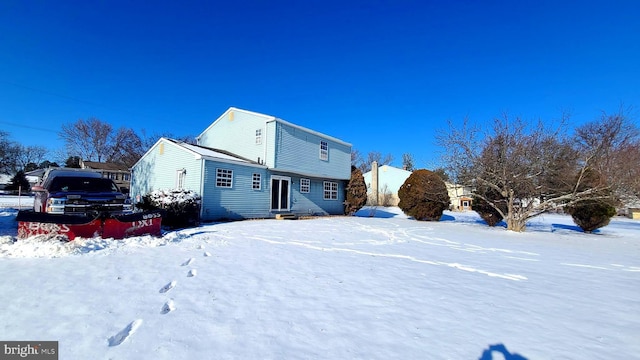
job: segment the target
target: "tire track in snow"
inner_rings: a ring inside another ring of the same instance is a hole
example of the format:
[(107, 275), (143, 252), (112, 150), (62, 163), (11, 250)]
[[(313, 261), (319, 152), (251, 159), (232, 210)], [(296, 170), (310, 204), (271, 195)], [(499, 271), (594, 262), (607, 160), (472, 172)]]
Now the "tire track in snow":
[(419, 259), (413, 256), (408, 255), (394, 254), (378, 253), (352, 249), (329, 247), (331, 248), (317, 246), (299, 242), (287, 242), (272, 240), (254, 236), (253, 239), (273, 244), (286, 245), (293, 245), (320, 251), (338, 252), (353, 253), (362, 255), (400, 259), (420, 263), (437, 266), (445, 266), (464, 271), (482, 274), (487, 276), (517, 281), (527, 280), (527, 277), (516, 274), (501, 274), (488, 271), (457, 263), (451, 263)]

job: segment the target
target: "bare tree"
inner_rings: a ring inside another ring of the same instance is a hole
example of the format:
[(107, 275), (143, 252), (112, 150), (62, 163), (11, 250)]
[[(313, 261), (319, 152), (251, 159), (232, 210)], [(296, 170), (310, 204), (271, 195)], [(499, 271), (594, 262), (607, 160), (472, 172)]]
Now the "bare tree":
[(17, 163), (18, 167), (28, 172), (27, 165), (32, 164), (36, 166), (42, 162), (43, 162), (47, 153), (47, 149), (41, 146), (23, 146), (19, 145), (19, 151), (17, 155)]
[(121, 163), (130, 166), (136, 163), (146, 150), (142, 147), (142, 142), (139, 136), (133, 132), (133, 130), (126, 128), (120, 128), (113, 136), (111, 141), (112, 141), (111, 151), (106, 161)]
[(433, 172), (439, 176), (445, 183), (450, 182), (450, 178), (448, 174), (447, 173), (446, 169), (442, 167), (439, 167), (433, 170)]
[(67, 124), (63, 124), (59, 136), (65, 143), (68, 154), (75, 156), (79, 156), (81, 159), (101, 162), (105, 161), (110, 151), (108, 145), (110, 136), (113, 130), (111, 125), (93, 117), (86, 120), (80, 119), (74, 123)]
[(20, 150), (20, 145), (10, 140), (8, 132), (0, 131), (0, 173), (14, 173), (17, 169), (17, 160)]
[(588, 171), (595, 171), (617, 196), (623, 199), (638, 197), (640, 193), (640, 172), (638, 164), (640, 164), (640, 131), (629, 119), (627, 115), (630, 109), (621, 108), (616, 114), (610, 115), (603, 112), (600, 119), (583, 125), (576, 130), (576, 143), (582, 162), (590, 165), (582, 170), (581, 177)]
[(63, 124), (59, 136), (65, 142), (67, 153), (71, 156), (78, 156), (84, 160), (88, 160), (102, 162), (114, 162), (132, 165), (142, 154), (143, 149), (141, 139), (130, 128), (121, 128), (115, 131), (111, 125), (93, 117), (86, 120), (80, 119), (74, 123), (67, 124)]
[(167, 132), (147, 134), (147, 132), (144, 128), (141, 132), (141, 145), (144, 150), (143, 154), (157, 142), (162, 137), (180, 141), (190, 144), (196, 144), (197, 142), (195, 136), (191, 135), (187, 135), (179, 136), (170, 132)]
[(366, 159), (361, 162), (357, 167), (364, 173), (365, 173), (371, 170), (371, 164), (375, 161), (380, 165), (386, 165), (390, 164), (393, 160), (393, 156), (390, 154), (385, 155), (384, 158), (380, 152), (374, 152), (369, 152)]
[(363, 162), (362, 156), (359, 150), (355, 149), (352, 149), (351, 156), (351, 165), (357, 167)]
[[(605, 173), (623, 144), (630, 143), (623, 138), (632, 133), (627, 122), (623, 121), (624, 127), (614, 121), (615, 116), (605, 116), (599, 121), (577, 130), (577, 141), (563, 137), (564, 121), (554, 129), (540, 122), (533, 128), (520, 118), (512, 119), (506, 116), (495, 120), (492, 128), (483, 133), (480, 128), (471, 126), (467, 119), (461, 128), (455, 128), (450, 124), (448, 133), (439, 134), (439, 142), (446, 150), (443, 161), (456, 183), (471, 187), (476, 198), (486, 202), (503, 217), (509, 230), (524, 231), (528, 220), (542, 213), (569, 205), (581, 200), (609, 197), (614, 184), (619, 182), (614, 176), (604, 176), (607, 180), (585, 186), (586, 175), (590, 169)], [(577, 142), (579, 146), (572, 146)]]

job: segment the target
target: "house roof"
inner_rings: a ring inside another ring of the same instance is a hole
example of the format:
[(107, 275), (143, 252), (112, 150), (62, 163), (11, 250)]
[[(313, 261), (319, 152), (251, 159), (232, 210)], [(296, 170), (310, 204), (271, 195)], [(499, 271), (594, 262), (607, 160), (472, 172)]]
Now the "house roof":
[(232, 111), (241, 112), (252, 115), (264, 118), (266, 122), (278, 122), (295, 128), (300, 130), (332, 141), (347, 146), (351, 147), (353, 145), (334, 137), (312, 130), (289, 122), (274, 116), (259, 113), (237, 108), (235, 107), (230, 107), (202, 132), (195, 138), (198, 139), (207, 131), (219, 120), (225, 116), (228, 113)]
[(95, 169), (97, 170), (118, 171), (129, 171), (129, 168), (125, 165), (113, 163), (108, 163), (89, 161), (83, 161), (82, 164), (83, 164), (85, 168)]
[(46, 169), (37, 169), (30, 171), (25, 173), (25, 174), (28, 178), (30, 176), (35, 177), (39, 177), (39, 178), (43, 177), (44, 173), (45, 173)]
[(226, 160), (239, 162), (243, 162), (251, 164), (258, 164), (257, 162), (253, 161), (224, 150), (211, 148), (197, 145), (190, 144), (178, 141), (171, 139), (167, 139), (167, 140), (187, 149), (192, 152), (209, 159), (218, 160)]
[(221, 162), (238, 163), (244, 165), (266, 168), (266, 166), (261, 165), (256, 162), (223, 150), (190, 144), (173, 139), (161, 137), (132, 167), (134, 167), (150, 152), (161, 142), (168, 142), (189, 152), (198, 158)]

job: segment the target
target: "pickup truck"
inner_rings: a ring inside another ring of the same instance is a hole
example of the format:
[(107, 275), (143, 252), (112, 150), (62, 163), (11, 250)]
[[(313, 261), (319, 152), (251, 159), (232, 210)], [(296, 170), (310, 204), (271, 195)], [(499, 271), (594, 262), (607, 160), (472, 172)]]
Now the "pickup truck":
[(128, 214), (132, 212), (132, 206), (127, 196), (123, 194), (112, 180), (105, 178), (99, 173), (91, 170), (64, 168), (51, 168), (46, 171), (41, 184), (31, 187), (35, 194), (34, 203), (34, 211), (43, 213), (73, 215), (94, 216), (98, 214), (107, 214), (111, 215)]

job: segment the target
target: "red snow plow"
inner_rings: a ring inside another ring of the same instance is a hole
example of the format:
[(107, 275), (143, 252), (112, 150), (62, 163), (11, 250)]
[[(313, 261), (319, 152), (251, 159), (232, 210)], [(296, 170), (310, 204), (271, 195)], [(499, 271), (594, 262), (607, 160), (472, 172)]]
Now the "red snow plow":
[(18, 240), (38, 235), (59, 236), (65, 237), (70, 241), (78, 237), (88, 238), (97, 237), (119, 239), (133, 236), (150, 235), (161, 236), (161, 228), (162, 212), (156, 211), (116, 215), (105, 213), (101, 213), (94, 217), (79, 215), (49, 214), (27, 210), (19, 212), (16, 218), (18, 222)]
[(80, 237), (88, 238), (95, 237), (121, 239), (126, 237), (150, 234), (157, 236), (161, 235), (162, 211), (133, 212), (129, 200), (110, 179), (103, 178), (101, 174), (93, 171), (63, 168), (51, 168), (45, 173), (41, 184), (31, 187), (35, 194), (33, 210), (20, 211), (16, 218), (18, 222), (18, 238), (23, 239), (35, 235), (62, 236), (70, 240)]

